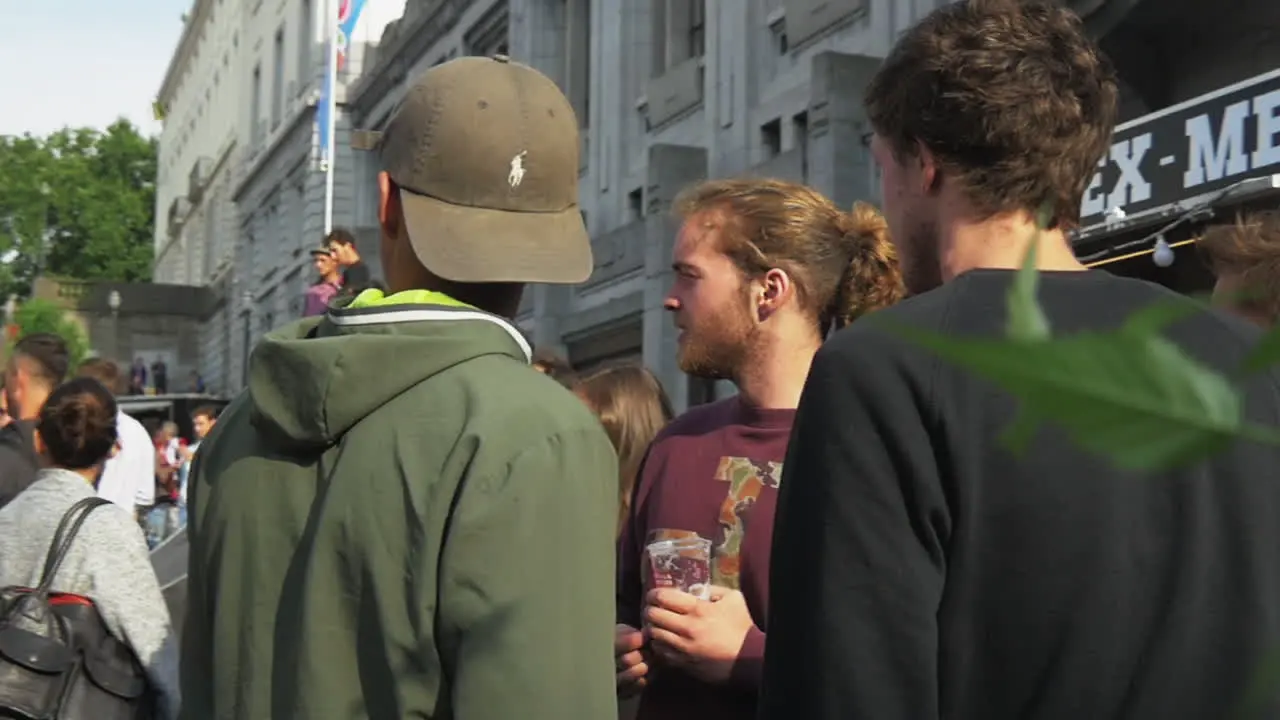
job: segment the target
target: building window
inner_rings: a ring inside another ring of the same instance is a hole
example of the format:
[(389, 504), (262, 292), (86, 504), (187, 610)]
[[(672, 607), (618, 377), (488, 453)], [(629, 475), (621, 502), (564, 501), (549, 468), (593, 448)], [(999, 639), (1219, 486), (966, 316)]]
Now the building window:
[(808, 148), (809, 132), (808, 117), (807, 110), (794, 115), (792, 120), (795, 146), (800, 153), (802, 172), (802, 177), (807, 180), (808, 164), (808, 156), (807, 152)]
[(640, 220), (644, 217), (643, 204), (643, 188), (636, 188), (628, 194), (628, 222), (635, 222)]
[(312, 49), (313, 27), (314, 20), (313, 15), (312, 0), (300, 0), (298, 40), (298, 65), (296, 73), (299, 80), (299, 89), (306, 88), (312, 80)]
[(279, 125), (283, 110), (284, 88), (284, 68), (285, 64), (284, 51), (285, 28), (281, 25), (274, 37), (273, 52), (272, 99), (271, 120), (273, 130)]
[(775, 51), (780, 55), (785, 55), (789, 50), (789, 45), (786, 31), (785, 20), (780, 20), (769, 27)]
[(473, 27), (466, 35), (464, 40), (466, 49), (468, 55), (476, 56), (509, 55), (508, 18), (506, 3), (502, 3), (479, 21)]
[(262, 140), (261, 135), (261, 69), (259, 64), (253, 68), (251, 87), (250, 120), (250, 130), (252, 134), (252, 139), (255, 144)]
[(781, 123), (779, 119), (775, 119), (761, 126), (761, 141), (764, 159), (767, 160), (775, 157), (781, 153), (782, 149)]
[(567, 69), (567, 94), (576, 114), (580, 127), (589, 128), (591, 67), (592, 62), (591, 31), (591, 10), (592, 0), (565, 0), (566, 24), (568, 56)]
[(691, 59), (701, 57), (705, 54), (706, 17), (704, 0), (659, 0), (652, 6), (651, 15), (653, 26), (654, 76), (659, 77), (677, 65)]
[(705, 0), (695, 0), (691, 1), (685, 0), (684, 4), (690, 17), (689, 22), (689, 28), (687, 32), (687, 51), (685, 59), (701, 57), (705, 54)]

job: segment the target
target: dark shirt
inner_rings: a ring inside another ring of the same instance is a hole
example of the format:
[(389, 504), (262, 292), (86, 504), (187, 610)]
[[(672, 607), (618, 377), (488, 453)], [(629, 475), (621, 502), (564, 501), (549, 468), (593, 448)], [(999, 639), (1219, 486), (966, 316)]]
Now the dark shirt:
[(762, 659), (768, 603), (768, 575), (771, 533), (777, 488), (795, 410), (758, 410), (735, 397), (691, 409), (668, 425), (651, 445), (638, 479), (632, 512), (620, 536), (618, 621), (639, 628), (646, 582), (641, 576), (641, 558), (645, 545), (663, 529), (691, 531), (712, 541), (711, 584), (741, 590), (756, 626), (749, 634), (729, 684), (712, 686), (670, 667), (658, 667), (639, 703), (639, 720), (709, 720), (753, 717)]
[(19, 494), (34, 482), (39, 466), (33, 442), (34, 425), (31, 421), (14, 420), (0, 430), (0, 507), (5, 506)]
[[(1231, 716), (1259, 668), (1280, 644), (1280, 448), (1252, 442), (1234, 442), (1213, 458), (1173, 472), (1122, 472), (1106, 459), (1081, 450), (1055, 425), (1040, 427), (1020, 456), (998, 441), (1016, 415), (1017, 402), (990, 384), (909, 344), (892, 327), (915, 327), (953, 335), (992, 336), (1002, 332), (1011, 271), (979, 270), (856, 323), (829, 340), (816, 357), (801, 400), (780, 493), (771, 567), (769, 633), (760, 718), (927, 720), (931, 718), (1194, 720)], [(1160, 286), (1097, 272), (1041, 273), (1039, 296), (1056, 334), (1115, 329), (1133, 312), (1157, 302), (1191, 302)], [(1166, 336), (1209, 367), (1235, 370), (1259, 335), (1256, 327), (1207, 310), (1167, 328)], [(1280, 381), (1266, 372), (1246, 381), (1246, 416), (1268, 426), (1280, 424)], [(1146, 383), (1145, 369), (1101, 362), (1098, 369)], [(1276, 717), (1274, 705), (1255, 716)]]
[(358, 295), (362, 291), (372, 286), (371, 274), (367, 265), (362, 261), (358, 261), (344, 269), (343, 274), (342, 287), (344, 294)]

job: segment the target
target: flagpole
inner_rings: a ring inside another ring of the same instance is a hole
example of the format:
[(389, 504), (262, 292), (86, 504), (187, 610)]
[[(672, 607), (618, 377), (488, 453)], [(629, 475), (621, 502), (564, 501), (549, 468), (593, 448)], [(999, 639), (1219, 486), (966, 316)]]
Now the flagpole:
[(339, 4), (342, 0), (331, 0), (327, 4), (327, 18), (328, 56), (326, 66), (326, 83), (328, 90), (325, 98), (328, 129), (324, 151), (326, 160), (325, 166), (324, 231), (326, 236), (332, 231), (333, 221), (335, 156), (337, 71), (339, 22)]

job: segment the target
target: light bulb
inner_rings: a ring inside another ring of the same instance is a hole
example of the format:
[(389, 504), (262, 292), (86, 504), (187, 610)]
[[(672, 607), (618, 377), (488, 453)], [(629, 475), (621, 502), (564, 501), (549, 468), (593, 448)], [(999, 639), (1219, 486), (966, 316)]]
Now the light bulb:
[(1152, 258), (1155, 265), (1163, 268), (1171, 266), (1174, 262), (1175, 258), (1175, 254), (1173, 248), (1169, 245), (1164, 236), (1158, 235), (1153, 249)]

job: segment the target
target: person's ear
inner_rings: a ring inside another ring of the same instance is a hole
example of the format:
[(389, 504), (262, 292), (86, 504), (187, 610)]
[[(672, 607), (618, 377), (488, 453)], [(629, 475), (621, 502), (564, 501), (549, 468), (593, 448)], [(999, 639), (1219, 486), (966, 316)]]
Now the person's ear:
[(764, 276), (758, 281), (756, 292), (756, 305), (757, 315), (760, 320), (766, 319), (784, 305), (794, 292), (794, 287), (788, 274), (783, 270), (776, 267), (766, 272)]
[(36, 454), (42, 456), (46, 455), (48, 449), (46, 444), (39, 429), (35, 429), (33, 432), (33, 444)]
[(384, 234), (391, 237), (397, 237), (400, 231), (401, 215), (399, 189), (386, 171), (378, 173), (378, 183), (380, 195), (379, 208), (379, 221)]
[(922, 143), (917, 143), (917, 160), (921, 181), (920, 191), (924, 194), (928, 194), (938, 189), (941, 181), (941, 174), (936, 157), (929, 148)]

